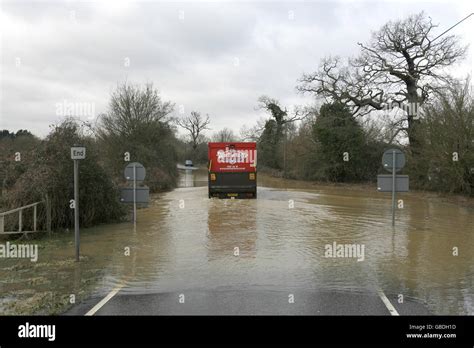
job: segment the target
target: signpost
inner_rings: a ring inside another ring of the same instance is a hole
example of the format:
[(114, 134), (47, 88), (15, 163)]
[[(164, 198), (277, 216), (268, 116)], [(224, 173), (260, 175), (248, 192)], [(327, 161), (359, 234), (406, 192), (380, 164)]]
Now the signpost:
[[(136, 223), (136, 219), (137, 215), (136, 213), (137, 193), (137, 181), (143, 181), (146, 175), (146, 171), (143, 165), (137, 162), (134, 162), (129, 164), (125, 167), (124, 176), (127, 181), (133, 181), (133, 222)], [(122, 189), (122, 201), (126, 201), (127, 197)], [(148, 203), (148, 190), (146, 197)], [(141, 200), (144, 199), (141, 194), (140, 196)], [(144, 187), (144, 191), (149, 189)], [(142, 189), (139, 190), (142, 192)]]
[(382, 157), (382, 163), (384, 168), (393, 174), (389, 175), (377, 175), (377, 187), (379, 192), (392, 192), (392, 226), (396, 225), (395, 224), (396, 192), (408, 192), (409, 188), (409, 179), (407, 175), (397, 175), (396, 173), (400, 171), (405, 165), (406, 161), (404, 153), (398, 149), (390, 149), (385, 151)]
[(80, 253), (80, 243), (79, 220), (79, 160), (85, 159), (86, 153), (86, 148), (82, 146), (75, 146), (71, 148), (71, 159), (74, 160), (74, 207), (75, 229), (75, 253), (76, 261), (78, 262), (80, 261), (79, 257)]

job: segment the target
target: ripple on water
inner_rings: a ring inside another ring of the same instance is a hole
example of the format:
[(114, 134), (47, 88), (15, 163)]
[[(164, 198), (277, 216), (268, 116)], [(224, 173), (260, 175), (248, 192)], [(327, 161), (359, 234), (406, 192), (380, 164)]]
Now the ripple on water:
[[(162, 194), (154, 195), (148, 209), (139, 210), (136, 229), (129, 223), (106, 225), (83, 230), (81, 236), (82, 263), (75, 264), (72, 233), (42, 241), (39, 263), (35, 265), (25, 261), (14, 262), (10, 260), (0, 263), (2, 295), (29, 289), (43, 294), (46, 286), (57, 298), (73, 293), (105, 294), (119, 284), (126, 282), (125, 293), (167, 292), (189, 289), (209, 290), (222, 289), (259, 290), (304, 289), (310, 291), (320, 289), (352, 291), (373, 291), (380, 286), (387, 293), (402, 293), (425, 302), (434, 314), (473, 314), (474, 246), (474, 215), (460, 205), (443, 203), (411, 193), (403, 195), (404, 209), (397, 211), (397, 225), (392, 229), (389, 195), (361, 190), (298, 183), (296, 188), (284, 188), (281, 180), (278, 188), (259, 187), (258, 200), (229, 200), (207, 199), (207, 187), (182, 188)], [(364, 246), (364, 261), (359, 262), (354, 258), (325, 258), (325, 246), (333, 244), (356, 244)], [(460, 255), (455, 258), (452, 253), (453, 246), (459, 246)], [(0, 303), (8, 301), (2, 296)]]

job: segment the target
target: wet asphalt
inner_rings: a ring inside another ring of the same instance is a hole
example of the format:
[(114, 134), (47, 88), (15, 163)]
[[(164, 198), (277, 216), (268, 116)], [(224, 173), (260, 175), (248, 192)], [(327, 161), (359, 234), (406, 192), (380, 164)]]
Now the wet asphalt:
[[(214, 291), (197, 291), (139, 294), (123, 294), (119, 292), (101, 307), (94, 315), (392, 315), (377, 292), (363, 292), (318, 290), (312, 291), (296, 291), (292, 292), (280, 291), (242, 291), (236, 290)], [(386, 295), (392, 305), (400, 315), (430, 315), (425, 305), (413, 299), (405, 298), (403, 303), (399, 303), (396, 295)], [(99, 297), (92, 297), (67, 311), (65, 315), (84, 315), (103, 299)]]

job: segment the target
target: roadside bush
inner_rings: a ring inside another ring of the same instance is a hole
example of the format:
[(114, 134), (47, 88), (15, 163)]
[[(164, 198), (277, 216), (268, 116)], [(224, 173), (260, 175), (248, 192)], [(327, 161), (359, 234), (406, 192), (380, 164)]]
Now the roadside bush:
[(474, 105), (470, 88), (470, 83), (468, 79), (463, 86), (462, 83), (451, 86), (446, 93), (438, 96), (436, 102), (425, 108), (420, 130), (423, 140), (419, 158), (414, 160), (421, 163), (413, 163), (410, 167), (410, 173), (416, 178), (422, 178), (414, 182), (416, 186), (421, 188), (456, 193), (463, 193), (474, 196)]
[[(378, 169), (381, 155), (378, 151), (380, 145), (367, 139), (362, 127), (355, 119), (344, 105), (336, 103), (331, 104), (325, 104), (321, 107), (319, 115), (313, 125), (313, 138), (316, 144), (315, 156), (313, 161), (314, 171), (313, 179), (340, 182), (374, 180)], [(348, 161), (344, 161), (344, 153), (347, 153)]]
[[(70, 208), (70, 200), (74, 198), (73, 162), (70, 158), (70, 147), (77, 143), (86, 146), (86, 159), (80, 161), (79, 169), (80, 187), (80, 224), (85, 227), (119, 220), (125, 212), (119, 201), (119, 193), (106, 172), (99, 164), (99, 157), (96, 143), (90, 137), (84, 136), (81, 126), (72, 119), (67, 119), (58, 125), (54, 126), (50, 134), (30, 154), (34, 159), (16, 181), (12, 188), (7, 193), (5, 203), (8, 208), (13, 208), (43, 200), (47, 194), (51, 199), (53, 229), (71, 227), (74, 223), (74, 210)], [(40, 219), (40, 228), (45, 223), (44, 219)], [(43, 209), (40, 215), (44, 217)]]
[(12, 187), (16, 181), (26, 170), (34, 160), (33, 150), (38, 147), (41, 142), (38, 138), (34, 136), (29, 132), (25, 130), (21, 130), (15, 133), (11, 133), (6, 130), (0, 131), (0, 186), (2, 190), (2, 193)]
[(263, 166), (276, 169), (282, 169), (282, 155), (281, 136), (276, 129), (278, 129), (276, 121), (272, 119), (266, 120), (266, 122), (262, 133), (257, 143), (258, 157), (258, 162)]
[(125, 157), (126, 152), (130, 154), (130, 162), (139, 162), (143, 164), (147, 171), (145, 182), (150, 188), (150, 192), (173, 188), (177, 185), (178, 172), (176, 167), (177, 159), (176, 149), (178, 142), (175, 136), (175, 130), (171, 124), (169, 115), (173, 110), (173, 105), (169, 102), (163, 102), (159, 96), (157, 90), (150, 84), (144, 87), (122, 84), (117, 87), (116, 91), (112, 94), (108, 112), (100, 116), (100, 121), (96, 129), (98, 142), (102, 155), (104, 166), (118, 184), (124, 183), (123, 172), (126, 164)]

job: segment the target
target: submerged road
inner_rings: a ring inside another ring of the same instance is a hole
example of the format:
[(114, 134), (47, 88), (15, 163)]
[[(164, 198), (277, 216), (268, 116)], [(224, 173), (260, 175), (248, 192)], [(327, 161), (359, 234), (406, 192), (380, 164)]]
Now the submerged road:
[[(183, 293), (160, 293), (140, 295), (126, 295), (118, 293), (102, 304), (100, 298), (91, 298), (70, 310), (66, 315), (426, 315), (431, 314), (424, 305), (411, 299), (407, 299), (402, 305), (398, 303), (395, 297), (383, 299), (378, 293), (367, 292), (363, 293), (318, 291), (296, 291), (292, 293), (277, 291), (248, 291), (226, 290), (224, 291), (187, 291)], [(290, 298), (294, 299), (290, 304)]]
[[(97, 288), (95, 293), (63, 314), (70, 315), (358, 315), (474, 314), (474, 299), (472, 287), (474, 265), (470, 257), (474, 250), (473, 235), (467, 232), (474, 222), (472, 212), (467, 208), (450, 203), (445, 203), (411, 194), (400, 195), (404, 202), (404, 210), (397, 211), (397, 225), (393, 229), (390, 217), (390, 197), (367, 188), (323, 187), (302, 183), (288, 184), (271, 178), (259, 183), (259, 195), (257, 200), (230, 200), (208, 199), (205, 186), (197, 181), (191, 187), (188, 176), (186, 186), (155, 198), (149, 208), (140, 210), (136, 228), (127, 224), (111, 225), (107, 243), (94, 244), (95, 234), (83, 243), (86, 257), (92, 259), (96, 250), (105, 251), (113, 245), (114, 252), (102, 270), (104, 285)], [(118, 252), (124, 248), (130, 248), (130, 256), (123, 257)], [(452, 255), (452, 246), (458, 246), (462, 252), (456, 257)]]

